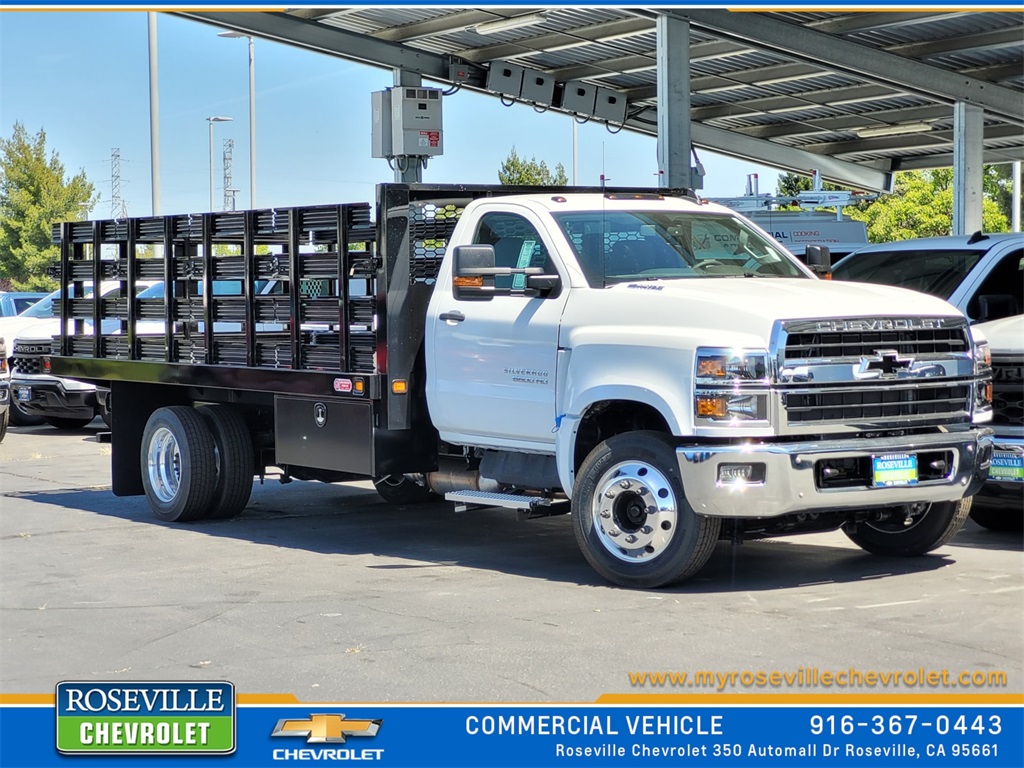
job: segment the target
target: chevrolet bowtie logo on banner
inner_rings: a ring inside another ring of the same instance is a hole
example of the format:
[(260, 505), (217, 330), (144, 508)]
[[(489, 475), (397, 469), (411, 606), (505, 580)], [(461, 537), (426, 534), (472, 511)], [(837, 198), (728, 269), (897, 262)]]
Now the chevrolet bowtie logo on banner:
[(306, 743), (344, 743), (350, 736), (371, 737), (376, 735), (383, 719), (346, 719), (345, 714), (313, 714), (307, 719), (280, 719), (271, 735), (273, 737), (306, 737)]

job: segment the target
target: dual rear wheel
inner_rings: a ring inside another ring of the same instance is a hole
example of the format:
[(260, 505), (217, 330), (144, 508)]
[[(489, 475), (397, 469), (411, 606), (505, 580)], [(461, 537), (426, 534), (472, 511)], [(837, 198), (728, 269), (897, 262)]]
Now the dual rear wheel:
[(141, 466), (144, 489), (151, 507), (159, 519), (170, 522), (184, 522), (205, 518), (230, 518), (241, 512), (249, 500), (254, 476), (254, 454), (252, 440), (244, 418), (236, 409), (225, 405), (213, 405), (196, 409), (188, 406), (161, 407), (151, 415), (144, 430), (141, 452)]

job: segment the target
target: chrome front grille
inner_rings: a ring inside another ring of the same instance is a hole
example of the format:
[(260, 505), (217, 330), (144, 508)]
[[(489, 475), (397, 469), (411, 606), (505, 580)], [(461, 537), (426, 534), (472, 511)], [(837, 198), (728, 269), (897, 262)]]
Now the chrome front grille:
[(778, 325), (773, 346), (777, 365), (775, 385), (788, 426), (797, 431), (807, 431), (821, 425), (865, 429), (970, 422), (975, 390), (974, 360), (968, 328), (964, 318), (857, 318), (787, 321)]
[(993, 371), (993, 424), (1001, 424), (1017, 426), (1024, 426), (1024, 358), (1012, 358), (993, 355), (992, 367)]
[(810, 391), (788, 391), (783, 394), (783, 400), (790, 424), (811, 423), (839, 423), (859, 424), (883, 421), (912, 421), (942, 416), (951, 420), (966, 417), (965, 407), (969, 400), (971, 389), (969, 384), (913, 385), (876, 384), (872, 386), (827, 388)]
[(945, 355), (966, 353), (970, 349), (964, 328), (951, 327), (892, 330), (850, 331), (812, 330), (788, 334), (785, 351), (785, 363), (794, 364), (801, 361), (819, 359), (857, 359), (875, 354), (879, 349), (892, 350), (901, 355)]

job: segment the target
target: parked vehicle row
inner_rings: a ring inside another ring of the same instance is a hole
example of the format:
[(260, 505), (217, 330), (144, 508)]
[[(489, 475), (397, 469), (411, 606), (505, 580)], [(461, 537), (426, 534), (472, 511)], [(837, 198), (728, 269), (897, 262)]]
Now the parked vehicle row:
[(838, 262), (831, 273), (834, 280), (850, 280), (905, 287), (945, 299), (959, 309), (990, 344), (993, 379), (993, 416), (991, 424), (996, 433), (990, 477), (982, 491), (986, 503), (973, 505), (971, 517), (982, 526), (997, 530), (1018, 530), (1024, 527), (1024, 331), (1024, 234), (985, 234), (979, 232), (969, 236), (920, 239), (868, 246)]

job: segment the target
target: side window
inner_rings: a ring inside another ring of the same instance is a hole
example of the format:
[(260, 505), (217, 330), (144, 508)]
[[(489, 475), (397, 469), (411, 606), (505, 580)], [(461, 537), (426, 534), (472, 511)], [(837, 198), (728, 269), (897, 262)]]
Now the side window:
[(983, 280), (968, 303), (966, 314), (972, 321), (985, 322), (1024, 313), (1024, 249), (1017, 248), (1004, 255)]
[[(474, 244), (493, 245), (495, 252), (495, 265), (499, 267), (521, 268), (534, 267), (544, 268), (546, 273), (553, 274), (555, 269), (540, 235), (532, 224), (520, 215), (502, 212), (486, 213), (480, 220), (473, 240)], [(495, 288), (525, 288), (525, 275), (496, 276)]]

